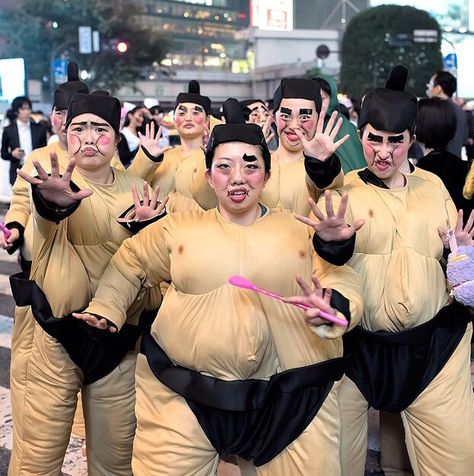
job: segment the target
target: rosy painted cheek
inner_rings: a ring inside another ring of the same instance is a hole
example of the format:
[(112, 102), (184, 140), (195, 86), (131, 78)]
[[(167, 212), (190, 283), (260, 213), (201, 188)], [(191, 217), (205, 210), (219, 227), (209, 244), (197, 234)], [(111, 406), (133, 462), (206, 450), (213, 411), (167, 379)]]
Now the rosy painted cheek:
[(203, 123), (204, 119), (203, 117), (198, 116), (196, 117), (195, 118), (195, 123), (201, 125)]
[(302, 126), (305, 131), (310, 132), (313, 130), (314, 126), (314, 121), (304, 121), (306, 122), (302, 123)]
[(104, 146), (110, 144), (110, 138), (106, 136), (100, 136), (98, 140), (98, 144)]
[(277, 129), (279, 134), (286, 126), (286, 122), (285, 121), (281, 119), (277, 119)]
[(59, 130), (60, 129), (62, 125), (62, 121), (61, 118), (57, 117), (53, 117), (53, 120), (52, 120), (54, 128), (57, 130)]
[(80, 150), (81, 146), (81, 142), (79, 138), (75, 135), (71, 134), (68, 137), (68, 148), (70, 152), (74, 155)]
[(409, 146), (404, 144), (399, 146), (394, 149), (393, 154), (394, 159), (399, 160), (400, 160), (404, 159), (408, 157)]
[(184, 120), (184, 118), (180, 116), (177, 116), (175, 119), (175, 123), (177, 127), (181, 126), (183, 124)]
[(363, 153), (366, 161), (368, 164), (372, 164), (375, 158), (375, 152), (373, 148), (369, 145), (364, 143), (362, 145), (363, 149)]

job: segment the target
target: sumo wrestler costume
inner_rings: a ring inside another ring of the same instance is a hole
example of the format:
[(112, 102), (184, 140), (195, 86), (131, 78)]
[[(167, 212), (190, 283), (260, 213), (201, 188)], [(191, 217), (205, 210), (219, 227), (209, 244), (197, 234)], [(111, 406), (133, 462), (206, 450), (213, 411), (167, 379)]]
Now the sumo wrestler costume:
[[(31, 259), (33, 243), (33, 227), (30, 219), (31, 211), (29, 191), (29, 185), (22, 177), (18, 176), (12, 188), (12, 197), (10, 207), (5, 217), (6, 227), (11, 228), (17, 228), (20, 234), (19, 238), (8, 251), (11, 254), (21, 246), (21, 254), (22, 270), (29, 272), (31, 265)], [(70, 100), (76, 93), (89, 93), (87, 85), (79, 80), (77, 63), (71, 61), (68, 65), (68, 81), (58, 86), (54, 93), (53, 100), (53, 111), (67, 111)], [(44, 167), (49, 168), (51, 152), (56, 154), (61, 169), (65, 169), (69, 160), (69, 154), (67, 149), (63, 149), (58, 141), (41, 148), (35, 149), (27, 158), (22, 170), (29, 174), (35, 171), (32, 161), (37, 161)], [(26, 347), (26, 352), (29, 352), (34, 326), (30, 326), (30, 332), (28, 333), (20, 327), (28, 322), (33, 325), (32, 320), (26, 320), (21, 316), (27, 311), (25, 307), (15, 308), (15, 324), (12, 336), (12, 349), (18, 345)], [(84, 438), (82, 417), (74, 421), (81, 422), (73, 433)], [(119, 160), (114, 156), (111, 166), (120, 170), (125, 170)], [(20, 373), (18, 369), (12, 372), (12, 376), (19, 377)], [(16, 337), (21, 332), (22, 340), (18, 341)], [(19, 383), (12, 380), (10, 385), (15, 385)], [(17, 353), (18, 357), (22, 351), (18, 349)], [(18, 367), (24, 369), (23, 364)], [(19, 358), (16, 362), (19, 364)]]
[[(202, 210), (193, 197), (192, 186), (194, 177), (198, 174), (203, 187), (209, 189), (209, 193), (212, 193), (204, 178), (205, 170), (204, 152), (200, 149), (184, 156), (179, 146), (167, 151), (159, 157), (154, 157), (142, 148), (132, 164), (131, 172), (142, 177), (154, 188), (158, 185), (160, 186), (160, 199), (173, 194), (173, 205), (172, 209), (168, 206), (169, 211), (177, 212), (191, 209)], [(193, 80), (189, 82), (187, 93), (179, 93), (176, 100), (175, 111), (182, 103), (190, 103), (200, 106), (209, 118), (211, 111), (211, 102), (209, 98), (200, 94), (200, 86), (197, 81)]]
[[(443, 254), (443, 246), (438, 234), (438, 227), (449, 228), (456, 223), (456, 210), (451, 199), (439, 185), (415, 174), (405, 176), (405, 187), (390, 189), (367, 168), (354, 174), (343, 187), (332, 193), (336, 202), (343, 191), (347, 192), (350, 198), (345, 220), (350, 223), (357, 219), (365, 219), (365, 225), (357, 232), (357, 236), (337, 248), (335, 243), (324, 243), (316, 238), (315, 245), (321, 255), (334, 262), (344, 262), (344, 251), (350, 250), (348, 264), (360, 274), (363, 280), (365, 309), (361, 325), (344, 338), (345, 351), (352, 356), (339, 393), (342, 426), (341, 453), (343, 475), (355, 476), (364, 474), (367, 439), (367, 411), (369, 406), (393, 413), (401, 412), (406, 435), (407, 448), (415, 475), (435, 476), (439, 475), (460, 476), (471, 474), (474, 467), (474, 404), (470, 371), (470, 342), (472, 330), (468, 308), (456, 302), (450, 303), (445, 277), (439, 261)], [(413, 131), (417, 106), (416, 97), (404, 91), (382, 88), (369, 91), (364, 100), (359, 120), (360, 129), (369, 124), (376, 129), (400, 134), (407, 130)], [(327, 165), (307, 157), (307, 169), (310, 176), (319, 166), (319, 173), (312, 176), (318, 187), (327, 186), (340, 168), (333, 158)]]
[[(225, 220), (218, 209), (171, 214), (124, 242), (106, 270), (93, 301), (85, 311), (107, 318), (120, 329), (126, 317), (123, 311), (143, 286), (154, 286), (163, 280), (171, 280), (171, 285), (149, 334), (144, 336), (137, 366), (137, 432), (134, 443), (133, 470), (136, 475), (209, 475), (215, 472), (219, 455), (234, 454), (255, 463), (259, 475), (319, 474), (339, 475), (339, 412), (337, 402), (337, 381), (343, 374), (342, 341), (343, 327), (324, 325), (328, 338), (322, 338), (311, 329), (298, 309), (232, 286), (227, 281), (231, 275), (240, 274), (267, 288), (283, 295), (300, 294), (293, 276), (298, 273), (308, 280), (314, 272), (323, 286), (334, 288), (332, 306), (354, 326), (362, 309), (358, 276), (346, 267), (336, 267), (320, 259), (314, 252), (308, 230), (290, 212), (274, 211), (262, 207), (262, 216), (247, 227)], [(221, 143), (237, 141), (260, 146), (264, 152), (266, 170), (270, 169), (270, 157), (261, 128), (255, 124), (245, 124), (237, 101), (233, 100), (240, 114), (239, 123), (226, 112), (227, 125), (215, 126), (208, 145), (205, 165), (210, 168), (215, 148)]]
[[(32, 343), (28, 355), (19, 355), (12, 351), (12, 370), (17, 368), (16, 361), (19, 357), (26, 368), (26, 390), (17, 397), (14, 386), (12, 392), (15, 435), (9, 470), (10, 476), (39, 474), (59, 475), (68, 442), (79, 389), (81, 388), (86, 427), (88, 475), (131, 475), (131, 452), (135, 426), (134, 405), (135, 401), (134, 378), (136, 355), (134, 350), (139, 333), (139, 316), (145, 305), (145, 296), (126, 312), (128, 320), (123, 335), (102, 335), (71, 316), (71, 312), (83, 309), (93, 296), (99, 280), (110, 259), (124, 239), (130, 236), (130, 231), (115, 221), (131, 204), (131, 184), (142, 187), (142, 182), (123, 171), (113, 169), (114, 183), (101, 185), (86, 180), (77, 171), (73, 171), (71, 185), (74, 190), (87, 188), (94, 191), (93, 195), (70, 207), (59, 207), (44, 200), (36, 188), (32, 185), (34, 239), (32, 268), (29, 280), (18, 277), (11, 280), (13, 294), (18, 306), (28, 306), (25, 319), (34, 323)], [(105, 119), (118, 134), (120, 115), (120, 102), (111, 96), (78, 94), (70, 101), (66, 126), (73, 118), (85, 113), (91, 113)]]

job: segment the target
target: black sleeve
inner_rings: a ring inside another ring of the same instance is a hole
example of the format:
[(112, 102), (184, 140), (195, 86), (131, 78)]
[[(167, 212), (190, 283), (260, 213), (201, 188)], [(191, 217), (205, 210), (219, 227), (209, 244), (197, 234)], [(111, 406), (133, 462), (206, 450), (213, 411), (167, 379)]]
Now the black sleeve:
[(309, 177), (318, 189), (323, 189), (330, 185), (337, 176), (341, 170), (341, 164), (339, 159), (335, 153), (325, 161), (322, 161), (316, 158), (310, 156), (304, 155), (304, 163), (306, 172)]
[(11, 230), (12, 229), (17, 229), (19, 232), (19, 238), (13, 243), (11, 247), (7, 249), (7, 253), (11, 255), (12, 254), (18, 249), (22, 246), (24, 238), (24, 230), (25, 230), (24, 226), (19, 223), (15, 221), (14, 222), (10, 222), (5, 224), (6, 227)]
[(11, 155), (10, 147), (9, 134), (7, 129), (5, 127), (2, 137), (1, 156), (3, 160), (13, 161), (11, 160), (15, 158)]
[[(48, 201), (43, 198), (36, 185), (32, 185), (32, 196), (35, 207), (40, 216), (52, 222), (58, 223), (66, 218), (76, 211), (81, 202), (80, 200), (73, 204), (65, 207), (62, 207)], [(73, 192), (77, 192), (81, 189), (72, 182), (69, 183)]]
[[(149, 225), (161, 219), (167, 215), (166, 208), (162, 213), (152, 218), (147, 220), (137, 221), (121, 222), (117, 222), (129, 231), (134, 235), (138, 233), (141, 230), (145, 228)], [(134, 209), (134, 205), (132, 205), (126, 210), (121, 214), (119, 218), (124, 218)], [(140, 202), (143, 203), (143, 201)]]
[(142, 149), (146, 156), (151, 160), (156, 163), (160, 163), (163, 159), (164, 158), (164, 154), (163, 153), (157, 156), (156, 157), (151, 154), (145, 147), (141, 146)]
[(350, 305), (349, 300), (342, 294), (335, 289), (332, 289), (332, 293), (330, 303), (331, 307), (338, 311), (342, 313), (350, 325), (351, 320)]
[(47, 134), (46, 127), (42, 126), (42, 132), (40, 140), (40, 144), (37, 148), (44, 147), (47, 145)]
[(326, 241), (322, 239), (315, 233), (313, 236), (313, 245), (317, 254), (326, 261), (336, 266), (340, 266), (346, 263), (352, 256), (354, 252), (355, 246), (356, 234), (354, 233), (351, 238), (343, 241)]

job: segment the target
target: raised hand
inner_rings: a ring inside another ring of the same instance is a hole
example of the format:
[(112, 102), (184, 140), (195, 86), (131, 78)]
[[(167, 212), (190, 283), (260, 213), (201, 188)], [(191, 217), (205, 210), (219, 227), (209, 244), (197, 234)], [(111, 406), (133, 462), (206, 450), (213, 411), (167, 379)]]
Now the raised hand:
[(133, 221), (144, 221), (155, 217), (161, 214), (165, 208), (168, 198), (167, 196), (162, 202), (158, 201), (159, 190), (160, 190), (159, 186), (154, 190), (152, 192), (150, 198), (149, 188), (147, 182), (143, 181), (143, 202), (141, 203), (135, 184), (132, 184), (132, 194), (134, 205), (134, 213), (128, 218), (120, 218), (116, 221), (127, 223)]
[(267, 144), (268, 144), (272, 141), (275, 136), (272, 126), (272, 121), (273, 123), (272, 117), (273, 116), (269, 115), (266, 120), (264, 125), (262, 128), (263, 133)]
[(145, 125), (145, 134), (138, 132), (139, 137), (141, 146), (147, 150), (152, 156), (157, 157), (172, 148), (170, 146), (163, 148), (160, 147), (159, 142), (162, 132), (162, 127), (159, 127), (157, 132), (155, 136), (155, 124), (153, 120), (149, 123)]
[[(467, 221), (465, 226), (463, 228), (463, 211), (461, 208), (458, 212), (456, 225), (454, 229), (454, 237), (458, 246), (474, 246), (474, 209), (471, 213)], [(443, 243), (445, 248), (449, 248), (449, 237), (448, 230), (442, 228), (438, 228), (438, 232), (441, 239)]]
[(38, 177), (34, 177), (24, 172), (20, 169), (17, 170), (17, 174), (32, 185), (36, 185), (38, 190), (44, 199), (63, 208), (92, 195), (93, 191), (89, 189), (81, 190), (77, 192), (73, 192), (70, 185), (71, 175), (75, 166), (75, 161), (71, 158), (62, 177), (59, 172), (58, 156), (54, 152), (50, 154), (51, 166), (51, 175), (47, 174), (39, 162), (33, 160), (33, 164), (38, 174)]
[(335, 139), (342, 125), (343, 120), (341, 116), (338, 120), (337, 118), (337, 111), (334, 111), (331, 116), (325, 128), (324, 125), (325, 111), (319, 114), (315, 136), (309, 141), (299, 129), (295, 129), (295, 133), (299, 138), (303, 146), (305, 155), (324, 161), (331, 157), (337, 149), (340, 146), (348, 140), (351, 135), (347, 134), (337, 141)]
[(328, 320), (318, 317), (321, 310), (333, 315), (337, 314), (330, 304), (332, 291), (329, 287), (323, 294), (323, 290), (319, 281), (314, 274), (312, 277), (313, 289), (305, 282), (301, 276), (296, 276), (296, 280), (304, 295), (284, 298), (284, 302), (295, 304), (302, 304), (309, 307), (311, 309), (306, 310), (306, 320), (312, 324), (318, 326), (328, 324)]
[(324, 195), (325, 199), (326, 217), (321, 211), (313, 200), (309, 197), (309, 204), (314, 214), (318, 221), (314, 221), (309, 218), (299, 215), (295, 216), (298, 220), (313, 228), (316, 234), (324, 241), (343, 241), (348, 239), (364, 225), (365, 221), (362, 219), (355, 221), (352, 225), (348, 225), (345, 220), (345, 214), (347, 209), (348, 199), (348, 193), (343, 193), (337, 213), (334, 212), (331, 192), (327, 189)]
[(85, 322), (90, 326), (99, 329), (103, 330), (107, 330), (111, 333), (117, 333), (117, 328), (113, 325), (112, 325), (104, 318), (100, 318), (91, 314), (87, 313), (72, 313), (73, 317), (74, 317)]

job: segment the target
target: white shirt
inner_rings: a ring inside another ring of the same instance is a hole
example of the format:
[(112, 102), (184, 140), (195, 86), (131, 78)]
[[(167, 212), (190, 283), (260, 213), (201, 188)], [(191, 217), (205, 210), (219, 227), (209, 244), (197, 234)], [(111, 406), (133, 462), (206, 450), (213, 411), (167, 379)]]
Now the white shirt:
[(23, 164), (25, 158), (29, 156), (33, 150), (32, 143), (31, 131), (30, 122), (24, 123), (18, 120), (16, 122), (18, 130), (19, 139), (20, 147), (25, 152), (24, 159), (20, 162)]
[(131, 130), (126, 127), (124, 127), (121, 131), (125, 138), (127, 142), (128, 147), (131, 153), (132, 152), (139, 148), (140, 142), (140, 141), (139, 137), (134, 134)]

